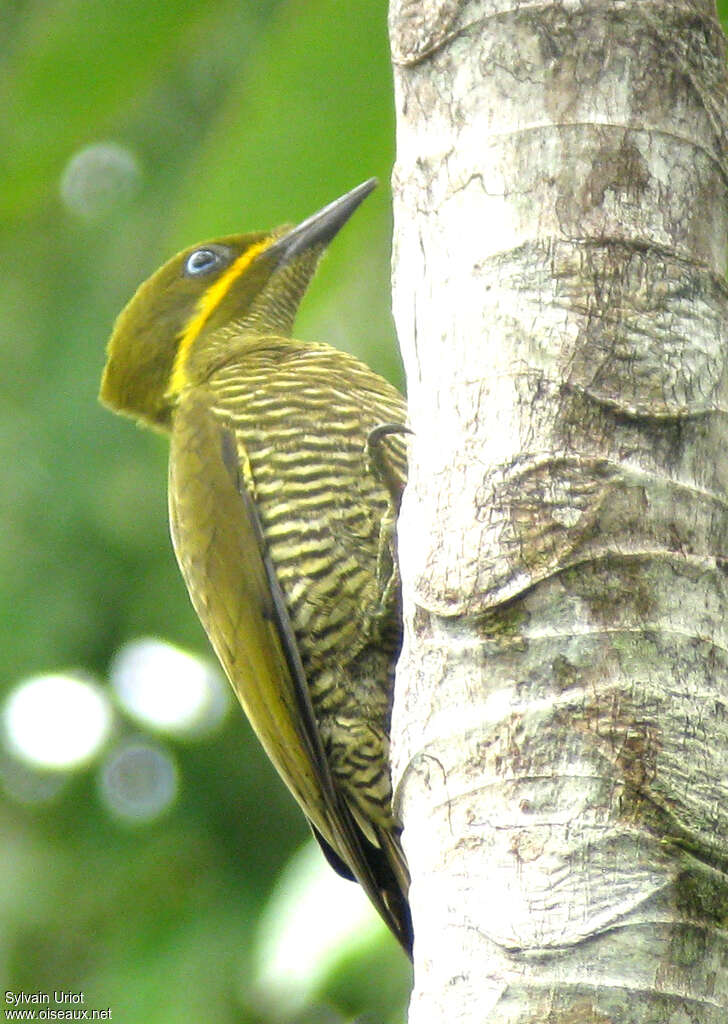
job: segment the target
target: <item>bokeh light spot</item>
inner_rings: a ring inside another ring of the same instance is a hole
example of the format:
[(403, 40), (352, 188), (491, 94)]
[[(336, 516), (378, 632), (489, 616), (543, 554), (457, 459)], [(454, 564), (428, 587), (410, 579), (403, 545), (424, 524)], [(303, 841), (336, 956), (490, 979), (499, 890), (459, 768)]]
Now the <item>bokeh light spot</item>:
[(86, 763), (94, 757), (106, 741), (111, 730), (112, 714), (110, 703), (101, 689), (87, 680), (70, 675), (58, 673), (33, 677), (18, 684), (9, 694), (3, 706), (2, 719), (4, 740), (9, 751), (30, 765), (57, 770), (71, 769)]
[(113, 142), (100, 142), (81, 149), (70, 158), (61, 176), (60, 189), (62, 201), (71, 213), (91, 220), (99, 218), (111, 212), (114, 208), (127, 202), (137, 191), (141, 175), (137, 159), (129, 149)]
[(336, 875), (326, 862), (317, 845), (310, 841), (291, 858), (280, 877), (262, 917), (256, 951), (256, 968), (252, 992), (247, 990), (246, 995), (265, 1019), (274, 1020), (288, 1019), (303, 1007), (339, 958), (343, 949), (351, 949), (358, 944), (367, 945), (384, 933), (384, 926), (360, 887)]
[(230, 705), (229, 687), (216, 669), (208, 662), (160, 640), (145, 638), (125, 645), (113, 659), (110, 669), (111, 684), (124, 710), (140, 723), (171, 734), (196, 736), (207, 735), (219, 726)]
[(169, 751), (156, 744), (141, 739), (126, 741), (110, 752), (101, 769), (99, 781), (100, 794), (105, 805), (115, 817), (129, 823), (145, 824), (155, 820), (171, 807), (177, 795), (179, 777), (176, 763)]

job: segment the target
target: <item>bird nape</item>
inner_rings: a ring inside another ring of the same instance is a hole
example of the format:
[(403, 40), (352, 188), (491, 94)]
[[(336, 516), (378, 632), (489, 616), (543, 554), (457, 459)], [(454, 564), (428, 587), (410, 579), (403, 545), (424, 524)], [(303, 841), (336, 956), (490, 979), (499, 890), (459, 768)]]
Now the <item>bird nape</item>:
[(359, 360), (328, 345), (295, 340), (291, 335), (296, 312), (324, 249), (376, 183), (372, 178), (292, 228), (225, 237), (188, 248), (169, 261), (141, 286), (116, 321), (108, 347), (100, 399), (111, 408), (170, 434), (169, 511), (173, 548), (195, 609), (262, 746), (305, 813), (330, 864), (344, 876), (357, 879), (404, 949), (411, 955), (412, 929), (407, 895), (409, 878), (393, 808), (389, 764), (389, 736), (394, 670), (401, 643), (401, 609), (394, 526), (406, 474), (405, 401), (395, 388)]

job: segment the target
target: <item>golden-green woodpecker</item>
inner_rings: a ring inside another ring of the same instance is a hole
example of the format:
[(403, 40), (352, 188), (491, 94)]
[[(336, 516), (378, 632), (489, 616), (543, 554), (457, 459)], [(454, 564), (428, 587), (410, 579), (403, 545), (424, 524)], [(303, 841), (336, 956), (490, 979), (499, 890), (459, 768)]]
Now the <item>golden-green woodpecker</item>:
[(170, 433), (169, 512), (174, 549), (194, 607), (260, 741), (306, 815), (330, 863), (343, 875), (357, 879), (407, 952), (411, 949), (407, 870), (392, 809), (388, 754), (394, 668), (401, 642), (400, 592), (394, 547), (394, 522), (406, 472), (403, 397), (387, 382), (354, 357), (323, 344), (295, 340), (290, 336), (295, 314), (325, 247), (377, 182), (369, 180), (293, 228), (226, 237), (189, 248), (175, 256), (142, 285), (118, 318), (110, 340), (100, 399), (115, 410)]

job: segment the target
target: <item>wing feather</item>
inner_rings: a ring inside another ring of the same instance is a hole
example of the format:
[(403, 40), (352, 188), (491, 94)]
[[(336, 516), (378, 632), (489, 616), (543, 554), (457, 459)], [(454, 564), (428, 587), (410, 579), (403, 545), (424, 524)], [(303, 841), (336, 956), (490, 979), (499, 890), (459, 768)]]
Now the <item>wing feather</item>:
[(324, 753), (301, 660), (281, 588), (266, 546), (255, 503), (241, 469), (247, 458), (232, 433), (210, 409), (210, 397), (199, 387), (185, 395), (176, 410), (171, 442), (169, 491), (171, 532), (175, 552), (193, 604), (253, 728), (278, 771), (307, 816), (316, 835), (360, 882), (374, 905), (408, 952), (411, 940), (408, 910), (399, 890), (388, 891), (387, 873), (381, 862), (384, 852), (368, 843), (336, 789)]

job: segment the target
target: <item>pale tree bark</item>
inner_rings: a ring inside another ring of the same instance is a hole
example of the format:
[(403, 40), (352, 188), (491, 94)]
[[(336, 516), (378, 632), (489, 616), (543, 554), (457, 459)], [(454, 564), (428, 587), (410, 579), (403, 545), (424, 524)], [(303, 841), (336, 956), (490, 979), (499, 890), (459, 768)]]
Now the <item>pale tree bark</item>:
[(392, 0), (390, 20), (398, 116), (395, 198), (394, 309), (406, 366), (412, 430), (411, 468), (398, 531), (407, 625), (393, 720), (393, 772), (411, 872), (416, 974), (410, 1024), (457, 1022), (716, 1022), (728, 1022), (728, 339), (725, 47), (713, 0), (542, 0)]

